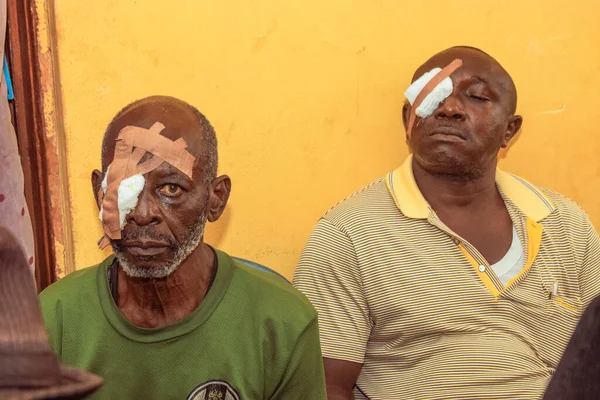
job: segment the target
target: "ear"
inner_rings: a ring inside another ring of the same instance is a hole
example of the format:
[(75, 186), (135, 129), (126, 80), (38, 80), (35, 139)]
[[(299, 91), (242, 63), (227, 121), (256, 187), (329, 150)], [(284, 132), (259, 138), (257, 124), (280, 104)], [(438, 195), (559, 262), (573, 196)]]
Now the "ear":
[(405, 141), (410, 150), (410, 139), (408, 135), (408, 126), (410, 115), (412, 108), (411, 104), (407, 101), (405, 101), (402, 111), (402, 119), (405, 130)]
[(210, 193), (207, 211), (207, 218), (209, 222), (214, 222), (218, 220), (222, 214), (228, 201), (231, 191), (231, 180), (227, 175), (223, 175), (213, 180), (211, 184)]
[(91, 176), (91, 180), (94, 198), (95, 198), (98, 209), (100, 209), (100, 200), (98, 194), (101, 189), (101, 186), (103, 178), (103, 174), (102, 172), (98, 170), (94, 170)]
[(408, 124), (411, 110), (411, 106), (409, 102), (407, 101), (406, 101), (403, 106), (402, 113), (402, 119), (405, 130), (405, 133), (408, 129)]
[(506, 148), (512, 139), (519, 131), (521, 127), (523, 120), (522, 116), (518, 115), (513, 115), (510, 119), (508, 124), (504, 135), (502, 144), (502, 148)]

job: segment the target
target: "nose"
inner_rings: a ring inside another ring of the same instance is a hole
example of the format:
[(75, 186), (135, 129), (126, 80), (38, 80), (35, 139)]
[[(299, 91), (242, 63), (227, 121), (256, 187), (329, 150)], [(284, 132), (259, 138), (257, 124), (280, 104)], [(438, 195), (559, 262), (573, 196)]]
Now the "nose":
[(461, 121), (465, 119), (465, 113), (463, 105), (454, 95), (450, 95), (449, 97), (445, 99), (435, 112), (436, 119), (452, 119)]
[(126, 219), (127, 223), (132, 223), (138, 226), (156, 225), (162, 221), (160, 210), (157, 203), (157, 199), (153, 198), (151, 191), (146, 186), (140, 194), (138, 198), (138, 202), (136, 207), (132, 212), (127, 215)]

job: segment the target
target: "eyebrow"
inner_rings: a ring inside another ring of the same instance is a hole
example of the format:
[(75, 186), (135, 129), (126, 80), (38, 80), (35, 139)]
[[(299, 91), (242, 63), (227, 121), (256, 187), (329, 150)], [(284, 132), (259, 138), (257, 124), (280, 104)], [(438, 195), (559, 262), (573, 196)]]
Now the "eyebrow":
[(485, 78), (480, 76), (475, 75), (471, 78), (481, 83), (483, 83), (489, 86), (492, 86), (489, 80)]
[(155, 172), (162, 179), (176, 178), (176, 179), (185, 181), (189, 180), (192, 181), (186, 175), (182, 173), (178, 170), (177, 169), (164, 171), (163, 169), (162, 171), (158, 168), (150, 172)]
[(475, 80), (477, 84), (481, 83), (485, 85), (486, 85), (487, 89), (488, 90), (495, 94), (500, 95), (504, 89), (503, 87), (496, 82), (496, 83), (484, 77), (477, 75), (473, 75), (470, 80)]

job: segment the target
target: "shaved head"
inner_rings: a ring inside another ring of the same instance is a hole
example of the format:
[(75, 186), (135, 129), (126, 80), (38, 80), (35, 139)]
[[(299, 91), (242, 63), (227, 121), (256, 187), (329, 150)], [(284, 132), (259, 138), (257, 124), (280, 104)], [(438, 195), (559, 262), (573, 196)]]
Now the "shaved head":
[[(102, 168), (104, 172), (113, 159), (116, 140), (121, 129), (128, 125), (141, 127), (147, 129), (156, 121), (163, 123), (175, 136), (185, 137), (188, 144), (188, 151), (201, 163), (205, 179), (209, 182), (216, 177), (218, 165), (217, 139), (214, 128), (205, 116), (193, 106), (177, 98), (166, 96), (151, 96), (131, 103), (118, 112), (108, 126), (105, 132), (102, 145)], [(189, 136), (196, 137), (191, 141)]]

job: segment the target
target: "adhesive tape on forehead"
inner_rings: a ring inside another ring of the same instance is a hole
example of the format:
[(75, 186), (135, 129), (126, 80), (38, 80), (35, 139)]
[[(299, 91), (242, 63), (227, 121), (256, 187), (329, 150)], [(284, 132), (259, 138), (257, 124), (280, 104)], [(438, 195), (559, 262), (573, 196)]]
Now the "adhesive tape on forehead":
[[(420, 105), (416, 109), (416, 115), (422, 118), (426, 118), (432, 115), (434, 112), (444, 100), (452, 94), (453, 90), (453, 85), (452, 80), (448, 77), (446, 77), (426, 96)], [(405, 92), (405, 96), (411, 105), (413, 104), (419, 94), (430, 80), (442, 70), (441, 68), (435, 68), (428, 72), (427, 72), (414, 82), (411, 85)]]

